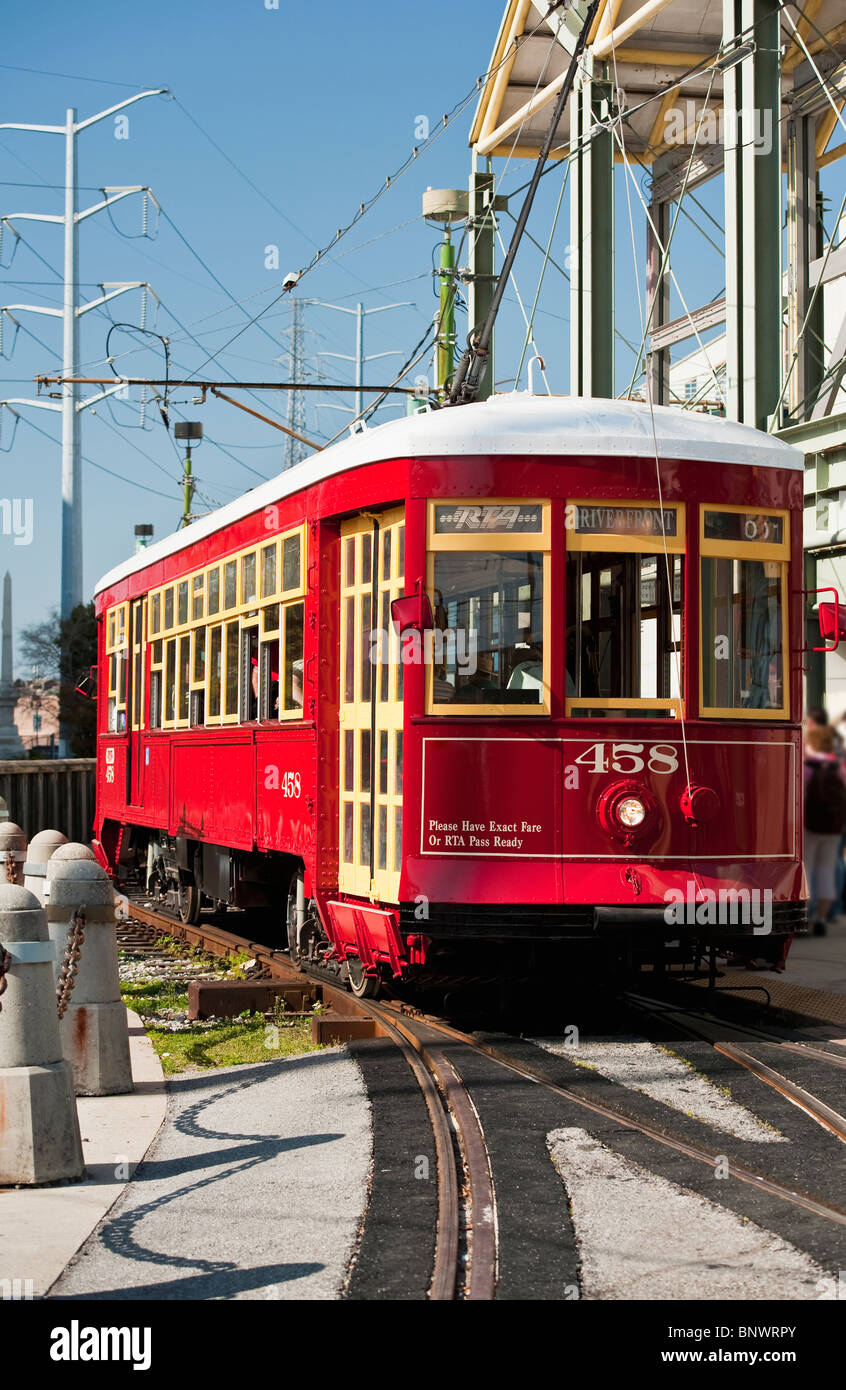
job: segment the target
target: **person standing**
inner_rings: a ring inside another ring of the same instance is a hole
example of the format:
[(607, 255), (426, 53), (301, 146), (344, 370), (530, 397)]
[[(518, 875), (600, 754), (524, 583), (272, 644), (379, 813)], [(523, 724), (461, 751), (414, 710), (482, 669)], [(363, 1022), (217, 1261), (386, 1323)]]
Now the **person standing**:
[(835, 749), (833, 732), (828, 725), (813, 725), (806, 727), (805, 740), (804, 783), (805, 869), (813, 906), (812, 933), (821, 936), (826, 934), (826, 918), (836, 895), (836, 873), (842, 833), (846, 827), (846, 785)]

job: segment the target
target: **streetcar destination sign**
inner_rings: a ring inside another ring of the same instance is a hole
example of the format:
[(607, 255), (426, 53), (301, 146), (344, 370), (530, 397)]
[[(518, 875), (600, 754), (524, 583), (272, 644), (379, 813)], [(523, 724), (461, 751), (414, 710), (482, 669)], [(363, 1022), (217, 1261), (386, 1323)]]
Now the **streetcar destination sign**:
[(634, 506), (628, 507), (572, 504), (567, 506), (565, 522), (567, 528), (579, 534), (589, 534), (623, 536), (657, 536), (677, 537), (677, 513), (675, 508), (661, 508), (657, 506)]

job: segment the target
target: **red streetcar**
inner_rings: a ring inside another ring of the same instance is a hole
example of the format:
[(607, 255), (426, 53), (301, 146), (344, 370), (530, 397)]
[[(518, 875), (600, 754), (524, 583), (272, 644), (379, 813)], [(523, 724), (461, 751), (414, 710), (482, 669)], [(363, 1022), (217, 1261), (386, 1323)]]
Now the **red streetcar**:
[(774, 962), (807, 915), (800, 852), (803, 455), (768, 435), (704, 415), (617, 401), (539, 397), (517, 393), (364, 429), (137, 555), (106, 575), (96, 589), (100, 663), (96, 832), (105, 861), (117, 876), (135, 870), (147, 890), (170, 899), (190, 921), (206, 906), (261, 909), (294, 958), (335, 968), (357, 994), (374, 992), (382, 979), (532, 971), (581, 942), (604, 942), (645, 955), (677, 942), (688, 955), (710, 943)]

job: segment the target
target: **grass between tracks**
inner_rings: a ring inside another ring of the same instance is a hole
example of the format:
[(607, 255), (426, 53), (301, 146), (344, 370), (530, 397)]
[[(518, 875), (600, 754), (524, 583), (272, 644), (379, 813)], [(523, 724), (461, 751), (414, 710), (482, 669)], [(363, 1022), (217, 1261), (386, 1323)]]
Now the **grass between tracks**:
[(311, 1025), (309, 1020), (293, 1019), (287, 1024), (268, 1025), (261, 1015), (255, 1015), (248, 1019), (221, 1021), (201, 1030), (192, 1027), (178, 1034), (162, 1028), (148, 1027), (147, 1032), (160, 1059), (166, 1075), (196, 1069), (207, 1069), (273, 1060), (319, 1050), (319, 1046), (311, 1042)]
[[(311, 1039), (310, 1018), (286, 1015), (279, 999), (270, 1022), (261, 1015), (245, 1012), (238, 1017), (192, 1023), (179, 1020), (174, 1031), (169, 1025), (173, 1015), (187, 1012), (188, 994), (184, 978), (170, 979), (165, 976), (151, 975), (121, 981), (122, 1001), (140, 1016), (166, 1075), (273, 1060), (321, 1050)], [(199, 976), (204, 961), (207, 969), (230, 978), (244, 978), (239, 961), (233, 970), (226, 970), (224, 962), (195, 951), (167, 951), (174, 957), (174, 967), (197, 966)]]

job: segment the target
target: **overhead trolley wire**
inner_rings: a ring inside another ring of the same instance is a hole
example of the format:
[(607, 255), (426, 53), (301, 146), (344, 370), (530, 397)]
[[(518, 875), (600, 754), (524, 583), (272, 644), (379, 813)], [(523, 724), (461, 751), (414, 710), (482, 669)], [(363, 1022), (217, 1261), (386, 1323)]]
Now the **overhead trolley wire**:
[[(103, 472), (121, 482), (156, 496), (162, 497), (169, 501), (174, 501), (173, 496), (162, 492), (138, 481), (115, 472), (98, 463), (84, 455), (81, 455), (83, 461), (92, 467)], [(43, 436), (56, 446), (60, 445), (60, 440), (51, 435), (45, 430), (24, 416), (20, 416), (22, 423)]]
[[(511, 48), (520, 44), (515, 40), (503, 57), (482, 76), (478, 77), (472, 88), (442, 118), (433, 132), (411, 152), (393, 174), (389, 174), (376, 192), (368, 199), (361, 202), (357, 211), (346, 225), (340, 227), (325, 246), (317, 249), (310, 261), (297, 272), (296, 285), (320, 263), (326, 260), (329, 253), (387, 192), (441, 136), (461, 114), (500, 67), (512, 57)], [(283, 289), (268, 305), (245, 324), (219, 349), (208, 357), (196, 371), (200, 371), (223, 352), (244, 332), (253, 326), (289, 292)], [(287, 221), (292, 222), (239, 168), (239, 173), (269, 205)], [(230, 158), (177, 100), (183, 111), (219, 151), (229, 163), (233, 163)], [(293, 223), (296, 230), (314, 245), (314, 240)], [(528, 37), (538, 32), (543, 26), (543, 19), (535, 27)]]

